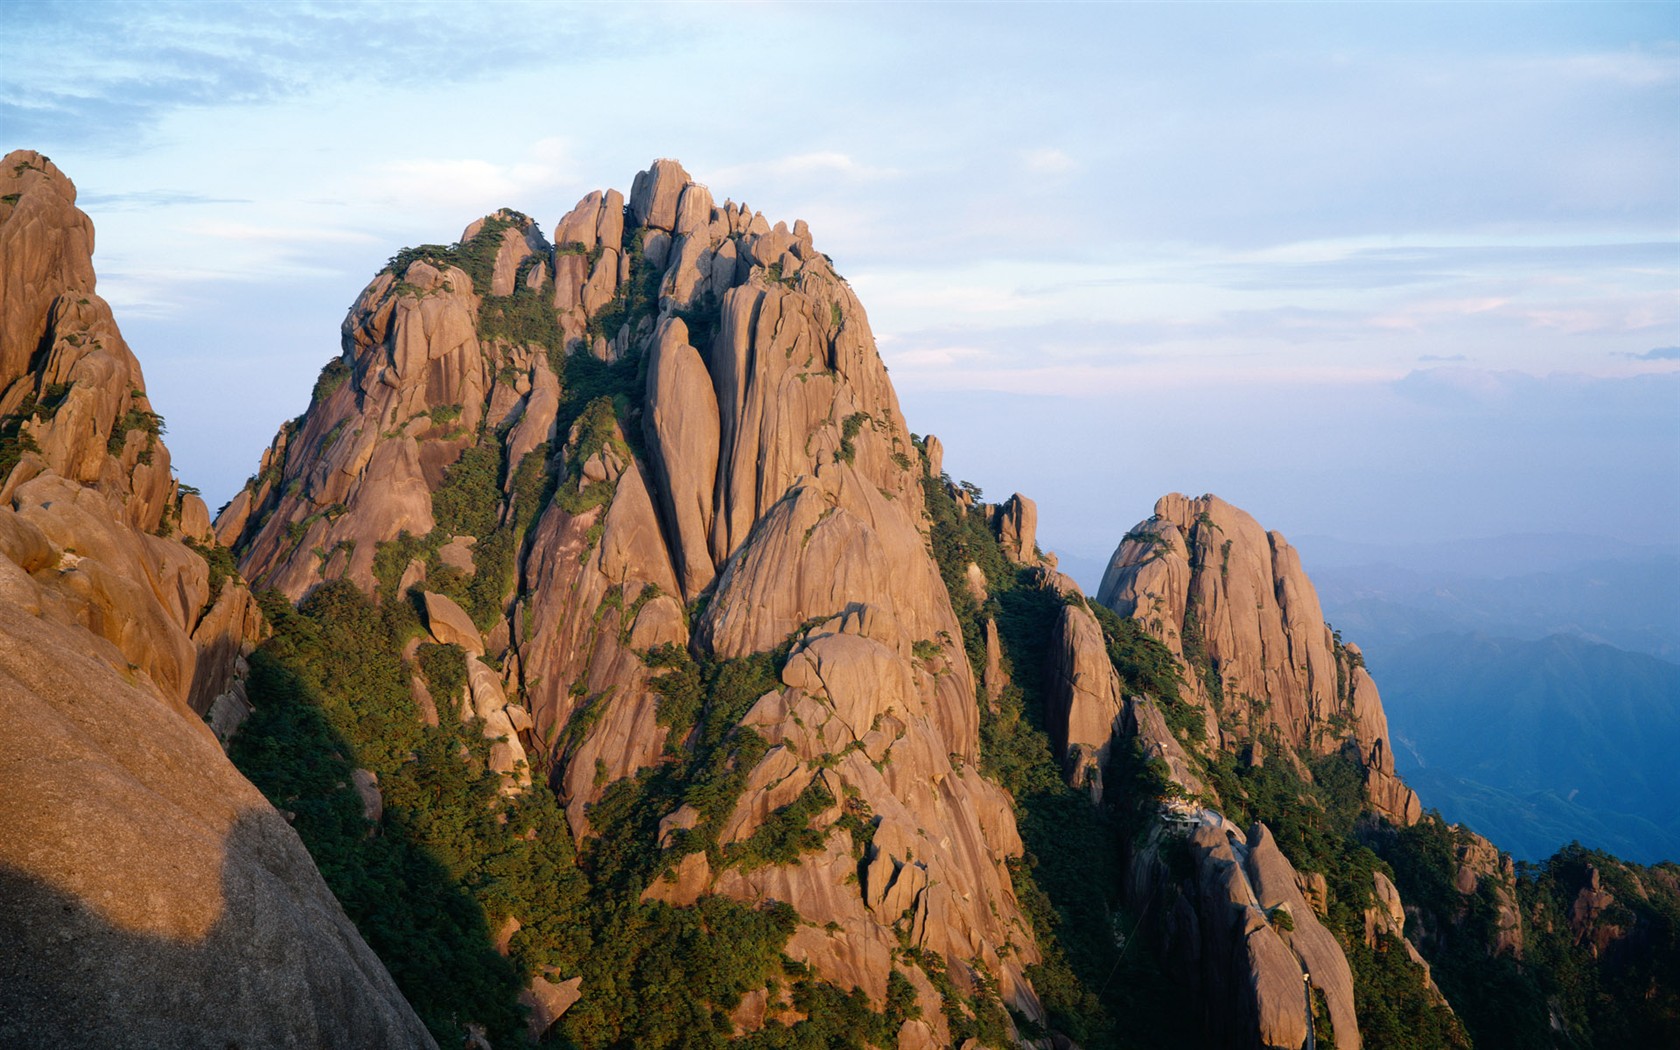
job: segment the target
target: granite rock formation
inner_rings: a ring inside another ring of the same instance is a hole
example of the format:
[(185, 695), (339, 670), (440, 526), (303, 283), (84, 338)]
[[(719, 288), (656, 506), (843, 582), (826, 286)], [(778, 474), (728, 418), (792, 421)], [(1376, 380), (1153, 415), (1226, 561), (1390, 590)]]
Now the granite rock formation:
[[(559, 795), (579, 842), (592, 835), (591, 809), (610, 789), (692, 745), (661, 716), (658, 682), (674, 651), (713, 662), (779, 651), (780, 679), (739, 720), (765, 743), (734, 806), (715, 820), (686, 805), (664, 815), (661, 838), (671, 862), (646, 895), (684, 907), (704, 894), (791, 903), (803, 921), (785, 951), (823, 979), (882, 1004), (894, 972), (914, 986), (922, 1012), (900, 1038), (951, 1039), (938, 992), (906, 953), (926, 953), (964, 992), (987, 988), (1027, 1019), (1043, 1015), (1024, 970), (1039, 957), (1005, 865), (1022, 851), (1008, 797), (979, 773), (976, 677), (929, 546), (920, 461), (858, 300), (800, 221), (791, 227), (713, 195), (670, 160), (637, 175), (627, 202), (617, 191), (589, 193), (555, 225), (552, 244), (524, 216), (504, 211), (470, 226), (454, 249), (403, 253), (362, 292), (343, 325), (343, 354), (326, 368), (308, 411), (276, 437), (253, 479), (216, 521), (247, 577), (299, 599), (325, 581), (344, 579), (387, 602), (422, 593), (433, 636), (468, 650), (474, 676), (471, 703), (513, 792), (538, 772)], [(805, 826), (820, 844), (789, 863), (735, 866), (721, 861), (801, 800), (819, 800)], [(474, 457), (498, 464), (476, 518), (452, 494)], [(789, 1004), (760, 996), (737, 1019), (746, 1030), (792, 1013)], [(1017, 501), (1012, 519), (1019, 554), (1033, 556), (1031, 506)], [(470, 547), (471, 563), (445, 568), (443, 550)], [(869, 831), (858, 856), (845, 828)], [(684, 852), (701, 835), (717, 849)]]
[[(1127, 533), (1111, 561), (1098, 596), (1102, 604), (1161, 644), (1173, 665), (1176, 696), (1129, 695), (1108, 648), (1108, 634), (1070, 580), (1055, 585), (1067, 598), (1056, 628), (1045, 723), (1068, 782), (1102, 799), (1104, 771), (1126, 750), (1158, 772), (1164, 795), (1150, 840), (1131, 854), (1126, 893), (1133, 902), (1173, 901), (1160, 933), (1163, 960), (1176, 977), (1220, 1005), (1208, 1015), (1207, 1037), (1236, 1045), (1295, 1047), (1305, 1042), (1316, 1009), (1337, 1047), (1362, 1044), (1351, 967), (1339, 939), (1319, 921), (1327, 906), (1324, 874), (1295, 869), (1265, 824), (1232, 825), (1211, 773), (1219, 763), (1282, 763), (1292, 777), (1312, 782), (1309, 760), (1341, 753), (1356, 763), (1362, 779), (1361, 806), (1373, 816), (1407, 827), (1421, 816), (1416, 795), (1395, 776), (1382, 704), (1359, 653), (1323, 621), (1316, 595), (1289, 543), (1220, 499), (1167, 496), (1157, 503), (1154, 516)], [(1434, 1000), (1441, 1000), (1415, 947), (1403, 937), (1403, 907), (1393, 885), (1378, 872), (1367, 926), (1372, 943), (1379, 932), (1399, 936)], [(1001, 508), (990, 519), (1006, 555), (1019, 558), (1022, 514)], [(1187, 847), (1194, 875), (1186, 878), (1167, 858)], [(1487, 868), (1481, 851), (1467, 847), (1462, 866)], [(1176, 730), (1162, 713), (1167, 704), (1179, 712)]]
[[(619, 191), (589, 192), (552, 229), (507, 208), (469, 224), (456, 244), (403, 249), (358, 295), (304, 413), (285, 425), (218, 520), (174, 475), (141, 371), (94, 286), (92, 228), (68, 180), (43, 156), (19, 151), (0, 173), (0, 1045), (434, 1046), (391, 973), (447, 1044), (677, 1045), (735, 1036), (764, 1045), (868, 1045), (910, 1050), (1127, 1045), (1145, 1024), (1165, 1041), (1248, 1047), (1468, 1046), (1467, 1030), (1526, 1045), (1672, 1045), (1680, 1020), (1673, 960), (1680, 885), (1672, 864), (1643, 869), (1576, 845), (1527, 870), (1474, 833), (1426, 814), (1394, 770), (1383, 706), (1358, 649), (1331, 629), (1289, 543), (1216, 497), (1167, 496), (1119, 545), (1095, 603), (1036, 546), (1037, 507), (1020, 493), (996, 506), (944, 475), (940, 440), (910, 435), (858, 300), (810, 235), (713, 195), (666, 159)], [(374, 958), (292, 830), (300, 830), (391, 970)], [(222, 748), (233, 749), (281, 812), (235, 772)]]
[(1168, 647), (1182, 664), (1184, 680), (1206, 715), (1210, 738), (1232, 751), (1255, 739), (1273, 737), (1287, 748), (1322, 755), (1353, 746), (1366, 773), (1368, 793), (1376, 810), (1405, 825), (1416, 821), (1422, 810), (1414, 793), (1395, 777), (1387, 723), (1377, 691), (1357, 648), (1344, 643), (1324, 620), (1317, 594), (1301, 568), (1299, 556), (1280, 533), (1264, 531), (1250, 515), (1211, 495), (1192, 500), (1174, 493), (1158, 501), (1153, 515), (1128, 533), (1109, 562), (1097, 599), (1120, 615), (1133, 618)]

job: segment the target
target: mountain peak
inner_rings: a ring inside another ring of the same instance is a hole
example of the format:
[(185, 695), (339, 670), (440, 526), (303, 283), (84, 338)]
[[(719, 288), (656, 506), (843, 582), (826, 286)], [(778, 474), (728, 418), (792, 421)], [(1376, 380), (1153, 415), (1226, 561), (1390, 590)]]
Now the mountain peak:
[[(404, 249), (364, 290), (344, 322), (344, 353), (326, 366), (307, 412), (281, 430), (254, 476), (217, 523), (249, 576), (298, 600), (336, 579), (347, 581), (397, 614), (419, 593), (433, 645), (459, 642), (469, 624), (465, 679), (414, 717), (457, 716), (480, 727), (505, 793), (551, 783), (584, 850), (599, 832), (597, 808), (610, 791), (638, 790), (717, 738), (739, 749), (739, 796), (701, 805), (652, 795), (643, 802), (705, 850), (683, 854), (645, 894), (683, 908), (705, 895), (786, 901), (810, 924), (786, 948), (823, 979), (858, 987), (883, 1004), (905, 944), (1030, 1017), (1043, 1014), (1024, 969), (1038, 959), (1033, 934), (1016, 902), (1006, 861), (1021, 852), (1008, 797), (975, 770), (979, 747), (974, 675), (927, 537), (920, 460), (859, 301), (799, 221), (791, 227), (728, 201), (721, 206), (673, 160), (659, 160), (634, 178), (628, 200), (614, 189), (587, 193), (544, 240), (524, 216), (505, 209), (469, 226), (458, 244)], [(750, 696), (674, 717), (665, 701), (672, 667), (760, 666), (767, 653), (783, 654)], [(798, 848), (767, 865), (739, 860), (780, 827), (778, 813), (804, 799)], [(928, 1033), (947, 1035), (931, 976), (911, 966)], [(843, 845), (866, 813), (871, 845)], [(428, 693), (424, 673), (408, 663), (415, 697)], [(461, 615), (432, 623), (445, 600)], [(1030, 520), (1016, 541), (1032, 545)]]
[(1211, 494), (1193, 499), (1174, 492), (1158, 499), (1153, 516), (1128, 532), (1110, 561), (1097, 599), (1117, 613), (1132, 618), (1167, 646), (1184, 668), (1184, 678), (1205, 719), (1209, 738), (1233, 752), (1272, 734), (1289, 748), (1329, 755), (1345, 745), (1354, 747), (1364, 768), (1374, 806), (1402, 824), (1414, 823), (1422, 811), (1415, 794), (1395, 777), (1386, 716), (1361, 654), (1325, 622), (1317, 594), (1295, 551), (1281, 533), (1264, 530), (1252, 516)]

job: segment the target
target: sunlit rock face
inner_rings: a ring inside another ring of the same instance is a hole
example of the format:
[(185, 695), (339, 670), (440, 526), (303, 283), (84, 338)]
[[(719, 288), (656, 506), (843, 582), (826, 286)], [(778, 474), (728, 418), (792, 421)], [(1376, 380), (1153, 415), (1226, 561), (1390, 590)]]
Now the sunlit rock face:
[(380, 963), (348, 922), (289, 825), (228, 762), (211, 727), (230, 733), (244, 711), (243, 656), (262, 629), (250, 592), (238, 578), (217, 569), (208, 513), (196, 493), (176, 483), (139, 366), (94, 286), (92, 224), (75, 206), (75, 187), (47, 158), (20, 150), (0, 161), (0, 941), (0, 1044), (23, 1046), (430, 1046), (432, 1042)]

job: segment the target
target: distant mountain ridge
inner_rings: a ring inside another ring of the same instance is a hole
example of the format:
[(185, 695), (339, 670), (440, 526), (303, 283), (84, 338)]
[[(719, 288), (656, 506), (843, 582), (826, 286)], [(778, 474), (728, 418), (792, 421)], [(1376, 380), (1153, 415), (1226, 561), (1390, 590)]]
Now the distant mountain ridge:
[(1368, 656), (1373, 670), (1384, 683), (1387, 706), (1396, 730), (1397, 768), (1452, 819), (1464, 821), (1520, 857), (1538, 860), (1574, 838), (1646, 863), (1680, 858), (1680, 778), (1673, 775), (1680, 752), (1680, 666), (1564, 634), (1533, 641), (1438, 633)]
[(1305, 564), (1315, 576), (1335, 569), (1385, 564), (1414, 569), (1434, 569), (1445, 573), (1496, 578), (1555, 571), (1589, 562), (1622, 562), (1680, 558), (1680, 541), (1636, 543), (1607, 536), (1565, 532), (1517, 533), (1481, 537), (1441, 538), (1405, 543), (1379, 543), (1312, 534), (1300, 535), (1296, 540)]
[(1303, 559), (1319, 588), (1328, 618), (1374, 652), (1430, 634), (1451, 631), (1533, 640), (1561, 632), (1680, 663), (1680, 547), (1670, 544), (1641, 545), (1602, 538), (1555, 534), (1506, 537), (1399, 546), (1352, 543), (1320, 537), (1303, 541)]

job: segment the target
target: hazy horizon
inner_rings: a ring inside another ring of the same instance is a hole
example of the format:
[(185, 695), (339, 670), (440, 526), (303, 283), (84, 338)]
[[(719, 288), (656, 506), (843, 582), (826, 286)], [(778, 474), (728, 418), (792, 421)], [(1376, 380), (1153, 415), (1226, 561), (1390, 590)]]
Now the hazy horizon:
[(1657, 543), (1680, 540), (1680, 27), (1662, 5), (941, 7), (668, 6), (584, 7), (14, 5), (0, 12), (0, 141), (48, 153), (76, 182), (97, 230), (100, 286), (144, 368), (180, 474), (220, 505), (252, 471), (280, 422), (302, 411), (354, 295), (400, 246), (455, 239), (470, 220), (504, 204), (532, 214), (547, 232), (585, 191), (628, 184), (656, 156), (675, 156), (714, 191), (791, 222), (803, 217), (867, 308), (912, 430), (942, 437), (948, 470), (999, 499), (1018, 489), (1039, 501), (1041, 545), (1080, 558), (1103, 557), (1165, 491), (1214, 492), (1281, 532), (1387, 544), (1550, 531)]

